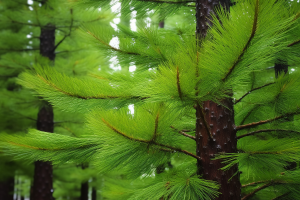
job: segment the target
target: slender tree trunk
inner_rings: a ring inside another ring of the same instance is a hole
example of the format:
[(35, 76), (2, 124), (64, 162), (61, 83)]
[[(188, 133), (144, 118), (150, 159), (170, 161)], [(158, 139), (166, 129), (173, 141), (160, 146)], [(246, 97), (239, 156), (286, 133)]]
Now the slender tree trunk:
[(92, 200), (96, 200), (97, 198), (97, 191), (96, 187), (92, 187)]
[[(221, 160), (213, 160), (216, 154), (223, 152), (228, 153), (233, 153), (237, 152), (237, 143), (235, 126), (234, 121), (233, 103), (231, 99), (225, 99), (219, 103), (223, 104), (221, 105), (211, 101), (206, 101), (201, 106), (198, 102), (195, 106), (196, 112), (196, 137), (197, 155), (202, 159), (199, 159), (197, 164), (198, 172), (204, 179), (216, 181), (220, 184), (220, 194), (217, 200), (241, 200), (241, 186), (238, 174), (236, 175), (239, 166), (235, 166), (226, 171), (219, 170), (224, 166)], [(229, 9), (230, 0), (196, 0), (196, 19), (197, 23), (196, 28), (196, 34), (199, 39), (205, 37), (208, 29), (211, 24), (210, 20), (215, 8), (221, 4), (225, 8)]]
[(13, 200), (14, 190), (14, 177), (11, 177), (5, 180), (1, 181), (0, 182), (0, 200)]
[[(81, 183), (81, 191), (80, 200), (88, 200), (89, 186), (88, 181), (87, 181), (83, 183)], [(88, 166), (89, 165), (82, 164), (81, 167), (83, 170), (87, 168)]]
[[(35, 161), (34, 179), (32, 188), (32, 192), (31, 194), (32, 200), (51, 200), (53, 199), (52, 195), (53, 191), (53, 179), (52, 181), (53, 171), (51, 162)], [(49, 24), (41, 29), (40, 42), (40, 54), (48, 58), (53, 61), (55, 57), (54, 51), (55, 47), (55, 26)], [(41, 131), (50, 132), (52, 133), (54, 128), (53, 117), (53, 111), (52, 106), (48, 103), (44, 101), (44, 105), (39, 111), (37, 121), (37, 129)]]
[(80, 200), (88, 200), (88, 195), (89, 187), (88, 182), (83, 182), (85, 183), (81, 183), (81, 193)]

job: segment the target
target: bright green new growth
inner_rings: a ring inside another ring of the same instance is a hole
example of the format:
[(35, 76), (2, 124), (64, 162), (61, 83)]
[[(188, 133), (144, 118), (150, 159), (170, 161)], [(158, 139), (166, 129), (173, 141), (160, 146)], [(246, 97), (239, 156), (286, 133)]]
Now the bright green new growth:
[[(299, 167), (292, 171), (286, 169), (291, 162), (300, 162), (299, 122), (299, 69), (299, 33), (299, 11), (295, 7), (288, 8), (283, 1), (272, 0), (268, 1), (238, 1), (238, 3), (230, 9), (230, 15), (222, 10), (218, 10), (218, 19), (214, 16), (213, 25), (204, 40), (196, 42), (192, 23), (189, 33), (175, 34), (173, 30), (167, 30), (148, 28), (135, 32), (121, 28), (113, 34), (118, 36), (121, 44), (119, 48), (111, 46), (108, 39), (112, 32), (105, 32), (104, 28), (84, 26), (81, 31), (86, 34), (86, 38), (96, 43), (95, 48), (110, 55), (117, 55), (122, 64), (135, 62), (139, 69), (132, 73), (123, 71), (110, 73), (96, 72), (80, 78), (68, 76), (50, 67), (35, 66), (35, 71), (21, 74), (19, 83), (33, 90), (59, 109), (86, 114), (86, 129), (89, 134), (80, 138), (50, 134), (45, 135), (33, 130), (24, 137), (5, 135), (1, 138), (1, 149), (9, 154), (19, 155), (15, 158), (26, 158), (50, 160), (56, 163), (88, 161), (101, 172), (120, 171), (137, 182), (141, 176), (150, 176), (158, 166), (166, 163), (171, 160), (175, 168), (155, 176), (150, 184), (129, 192), (128, 199), (213, 199), (217, 194), (218, 184), (196, 177), (196, 152), (194, 137), (194, 104), (209, 100), (217, 102), (233, 94), (234, 109), (238, 140), (238, 154), (220, 154), (216, 159), (224, 159), (225, 166), (222, 170), (228, 169), (236, 163), (239, 167), (243, 194), (248, 194), (258, 189), (257, 197), (269, 199), (284, 195), (290, 198), (299, 199)], [(267, 68), (287, 58), (290, 66), (296, 69), (288, 75), (280, 75), (278, 79), (274, 79), (274, 71)], [(186, 157), (189, 171), (185, 171), (186, 165), (178, 165), (175, 156)], [(181, 130), (189, 129), (190, 138), (184, 137)], [(130, 113), (127, 105), (134, 104), (134, 113)], [(294, 121), (284, 120), (289, 115), (294, 115)], [(102, 1), (103, 5), (108, 2)]]

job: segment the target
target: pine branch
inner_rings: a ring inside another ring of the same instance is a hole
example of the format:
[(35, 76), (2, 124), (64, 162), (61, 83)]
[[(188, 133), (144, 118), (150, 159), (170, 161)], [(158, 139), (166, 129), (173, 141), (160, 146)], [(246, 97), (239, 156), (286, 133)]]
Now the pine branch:
[(261, 190), (266, 188), (273, 184), (272, 180), (271, 182), (268, 183), (258, 188), (245, 196), (240, 200), (247, 200), (253, 196), (253, 195)]
[(126, 54), (137, 55), (141, 55), (141, 54), (133, 52), (127, 52), (120, 49), (114, 47), (105, 42), (99, 38), (89, 31), (87, 31), (88, 33), (89, 34), (101, 43), (106, 46), (115, 51), (120, 52)]
[(257, 109), (260, 105), (261, 104), (257, 104), (248, 112), (247, 113), (245, 117), (244, 117), (240, 124), (242, 124), (240, 125), (244, 124), (245, 120), (250, 116), (253, 110)]
[(194, 140), (196, 140), (195, 136), (190, 135), (186, 133), (182, 130), (177, 130), (175, 127), (171, 126), (171, 128), (177, 131), (179, 131), (177, 132), (184, 136), (190, 138)]
[(159, 113), (157, 113), (155, 120), (155, 127), (153, 136), (154, 137), (150, 140), (154, 142), (156, 139), (157, 135), (158, 125)]
[(241, 130), (246, 128), (250, 128), (260, 125), (275, 121), (276, 120), (283, 118), (290, 115), (293, 115), (299, 112), (297, 111), (295, 112), (289, 113), (282, 115), (276, 117), (271, 119), (259, 121), (260, 122), (254, 122), (249, 124), (237, 126), (236, 129), (237, 130)]
[(261, 129), (263, 130), (259, 130), (255, 131), (245, 134), (238, 136), (237, 139), (240, 139), (247, 136), (253, 135), (257, 133), (265, 132), (280, 131), (287, 132), (300, 133), (299, 131), (288, 130), (282, 129)]
[(241, 100), (252, 92), (256, 90), (258, 90), (267, 86), (274, 84), (276, 82), (271, 82), (273, 83), (268, 83), (262, 86), (252, 89), (248, 92), (242, 96), (242, 97), (235, 101), (235, 104), (239, 103)]
[(259, 8), (259, 0), (256, 0), (255, 9), (253, 24), (251, 34), (248, 40), (240, 54), (236, 60), (233, 64), (233, 65), (229, 70), (229, 71), (222, 80), (224, 82), (230, 75), (233, 71), (234, 69), (241, 60), (241, 59), (245, 53), (249, 46), (251, 42), (255, 35), (255, 33), (257, 29), (258, 16)]
[(71, 23), (69, 29), (69, 33), (65, 35), (64, 35), (63, 39), (56, 44), (53, 50), (54, 51), (56, 50), (54, 49), (58, 49), (57, 48), (67, 37), (71, 35), (72, 30), (73, 26), (73, 9), (70, 9), (71, 17)]
[(33, 26), (40, 27), (40, 25), (38, 24), (27, 23), (16, 21), (10, 18), (9, 18), (12, 23), (15, 23), (24, 25)]
[(60, 92), (68, 96), (77, 98), (82, 99), (88, 100), (89, 99), (112, 99), (123, 98), (134, 99), (138, 99), (143, 100), (147, 98), (148, 97), (131, 96), (126, 97), (122, 96), (109, 96), (107, 95), (103, 96), (99, 95), (95, 96), (82, 96), (78, 94), (73, 94), (69, 92), (63, 90), (55, 85), (54, 83), (50, 82), (43, 77), (39, 75), (37, 75), (40, 79), (48, 85), (50, 86), (59, 92)]
[(193, 157), (197, 159), (199, 159), (201, 158), (185, 150), (183, 150), (179, 148), (173, 147), (168, 145), (162, 144), (152, 140), (146, 140), (132, 137), (127, 135), (116, 128), (114, 127), (102, 118), (102, 120), (106, 126), (113, 130), (115, 132), (130, 140), (139, 142), (148, 144), (149, 145), (153, 144), (154, 145), (161, 147), (164, 147), (168, 149), (159, 149), (161, 150), (170, 152), (174, 153), (176, 152), (180, 152)]
[(241, 186), (243, 188), (249, 186), (251, 186), (262, 183), (268, 182), (270, 181), (256, 181), (258, 182), (254, 182), (246, 184)]
[(182, 100), (182, 94), (180, 84), (179, 70), (178, 65), (176, 69), (177, 77), (176, 75), (177, 80), (176, 78), (177, 82), (177, 88), (180, 99)]
[(276, 197), (271, 200), (278, 200), (283, 199), (281, 198), (287, 196), (292, 192), (288, 192), (284, 194)]
[(287, 47), (290, 47), (295, 45), (299, 43), (300, 43), (300, 39), (298, 40), (297, 40), (288, 45)]

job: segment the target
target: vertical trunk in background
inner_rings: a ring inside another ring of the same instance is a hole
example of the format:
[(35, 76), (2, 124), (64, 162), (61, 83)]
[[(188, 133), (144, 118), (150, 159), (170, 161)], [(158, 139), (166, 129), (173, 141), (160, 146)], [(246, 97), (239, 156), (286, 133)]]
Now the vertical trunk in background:
[(92, 187), (92, 200), (96, 200), (97, 198), (97, 191), (96, 187)]
[[(197, 164), (198, 172), (204, 179), (216, 181), (220, 184), (220, 191), (221, 193), (217, 199), (220, 200), (241, 200), (241, 186), (239, 176), (234, 174), (238, 171), (238, 167), (236, 166), (227, 171), (219, 170), (224, 166), (221, 160), (213, 160), (214, 157), (221, 152), (229, 153), (233, 153), (237, 152), (237, 146), (236, 133), (234, 121), (233, 103), (231, 99), (223, 99), (220, 105), (211, 101), (206, 101), (201, 106), (198, 102), (195, 106), (196, 112), (196, 138), (197, 154), (200, 158)], [(199, 39), (205, 37), (208, 29), (211, 24), (209, 20), (211, 19), (211, 14), (214, 14), (214, 9), (221, 5), (229, 10), (230, 0), (196, 0), (196, 34)], [(212, 139), (210, 138), (210, 134), (212, 135)]]
[[(86, 182), (82, 183), (81, 184), (81, 193), (80, 200), (88, 200), (89, 185), (87, 180)], [(81, 166), (83, 170), (86, 168), (87, 168), (87, 166), (83, 164), (81, 165), (83, 166)]]
[[(53, 174), (52, 166), (51, 162), (36, 161), (35, 164), (34, 177), (31, 195), (32, 200), (52, 200), (53, 187), (52, 172)], [(41, 28), (40, 43), (40, 54), (45, 57), (49, 58), (50, 60), (54, 61), (55, 57), (54, 48), (55, 50), (55, 27), (49, 23), (47, 26)], [(52, 133), (54, 128), (53, 117), (53, 111), (52, 107), (49, 103), (45, 102), (43, 106), (39, 111), (37, 121), (37, 129), (41, 131), (50, 132)]]
[(2, 181), (0, 181), (0, 200), (15, 200), (13, 199), (14, 191), (14, 179), (13, 177)]
[(88, 193), (89, 187), (88, 182), (83, 182), (85, 183), (81, 183), (81, 193), (80, 200), (88, 200)]

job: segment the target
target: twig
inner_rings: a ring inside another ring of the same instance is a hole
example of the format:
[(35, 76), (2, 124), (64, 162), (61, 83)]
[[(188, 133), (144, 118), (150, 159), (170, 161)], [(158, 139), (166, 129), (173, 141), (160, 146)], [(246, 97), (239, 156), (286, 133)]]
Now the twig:
[(262, 88), (270, 85), (276, 83), (274, 82), (270, 83), (268, 83), (262, 86), (252, 89), (241, 97), (241, 98), (235, 101), (235, 105), (236, 104), (241, 101), (241, 100), (252, 92), (254, 91)]
[(260, 125), (274, 121), (285, 117), (291, 115), (298, 113), (298, 111), (290, 113), (289, 113), (282, 115), (276, 117), (271, 119), (259, 121), (260, 122), (254, 122), (249, 124), (237, 126), (236, 129), (237, 130), (242, 130), (242, 129), (254, 127)]
[(103, 117), (102, 120), (104, 124), (115, 132), (130, 140), (139, 142), (143, 143), (156, 145), (162, 147), (169, 148), (163, 150), (165, 151), (169, 151), (168, 149), (169, 149), (174, 153), (176, 152), (180, 152), (193, 157), (197, 159), (200, 159), (200, 157), (185, 150), (183, 150), (179, 148), (173, 147), (168, 145), (162, 144), (152, 140), (146, 140), (132, 137), (127, 135), (116, 128), (109, 124)]
[(268, 183), (258, 188), (245, 196), (240, 200), (246, 200), (250, 198), (256, 193), (261, 190), (266, 188), (273, 184), (272, 180), (271, 182)]
[(284, 194), (276, 197), (271, 200), (277, 200), (281, 199), (281, 198), (286, 196), (290, 194), (292, 192), (288, 192)]
[(259, 130), (255, 131), (245, 134), (238, 136), (237, 135), (237, 139), (238, 139), (248, 136), (253, 135), (257, 133), (266, 132), (279, 131), (292, 132), (296, 133), (300, 133), (299, 131), (288, 130), (282, 129), (261, 129), (263, 130)]
[(229, 70), (227, 74), (226, 74), (224, 78), (222, 78), (222, 81), (225, 81), (230, 75), (233, 71), (234, 69), (240, 61), (243, 56), (248, 48), (253, 38), (254, 38), (257, 27), (258, 18), (259, 6), (259, 0), (256, 0), (255, 9), (253, 24), (250, 37), (249, 38), (247, 42), (241, 52), (237, 59), (234, 61), (233, 65)]
[(182, 94), (180, 84), (180, 79), (179, 68), (177, 65), (176, 72), (177, 76), (176, 74), (177, 86), (177, 88), (180, 99), (182, 100)]
[(182, 130), (177, 130), (175, 127), (171, 126), (171, 128), (178, 131), (178, 133), (179, 133), (186, 137), (190, 138), (194, 140), (196, 140), (195, 136), (190, 135), (186, 133)]
[(299, 43), (300, 43), (300, 40), (296, 40), (298, 41), (295, 41), (287, 46), (288, 47), (290, 47)]
[(101, 43), (106, 46), (115, 51), (116, 51), (127, 54), (137, 55), (141, 55), (141, 54), (133, 52), (127, 52), (120, 49), (114, 47), (110, 45), (103, 41), (99, 38), (89, 31), (86, 32), (89, 34)]
[(53, 50), (54, 52), (56, 48), (57, 50), (57, 48), (67, 37), (71, 35), (72, 30), (73, 26), (73, 11), (74, 10), (70, 9), (71, 17), (71, 23), (69, 29), (69, 33), (64, 36), (62, 40), (57, 43), (54, 48)]
[(243, 188), (248, 186), (252, 186), (258, 184), (267, 182), (269, 181), (256, 181), (258, 182), (254, 182), (246, 184), (241, 186)]

